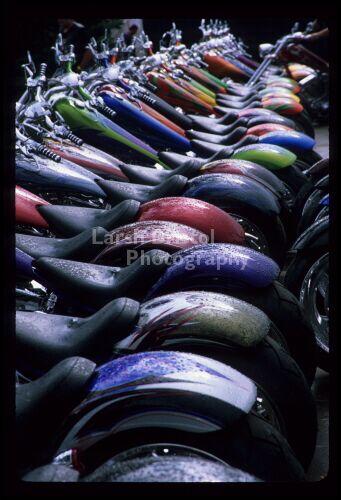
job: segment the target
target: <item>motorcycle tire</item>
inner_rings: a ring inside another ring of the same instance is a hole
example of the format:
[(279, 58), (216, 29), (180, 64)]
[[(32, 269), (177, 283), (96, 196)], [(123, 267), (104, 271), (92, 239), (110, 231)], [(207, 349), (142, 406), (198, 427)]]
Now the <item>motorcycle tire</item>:
[[(225, 293), (249, 303), (257, 307), (267, 315), (278, 330), (279, 336), (273, 337), (292, 357), (296, 362), (306, 377), (308, 384), (312, 384), (315, 376), (317, 364), (317, 351), (315, 335), (312, 328), (306, 318), (305, 313), (296, 296), (278, 281), (274, 281), (272, 284), (261, 289), (257, 288), (251, 288), (247, 289), (230, 286), (227, 284), (222, 287), (218, 287), (214, 284), (211, 286), (183, 286), (180, 290), (202, 290), (213, 291), (217, 293)], [(170, 287), (163, 293), (171, 293), (179, 290), (174, 290)], [(281, 339), (283, 336), (284, 342)]]
[(299, 159), (304, 162), (308, 165), (308, 168), (316, 163), (322, 159), (323, 159), (321, 155), (317, 152), (313, 150), (311, 150), (309, 151), (300, 153), (299, 155)]
[[(285, 183), (289, 188), (289, 189), (295, 193), (298, 193), (308, 181), (307, 177), (303, 173), (301, 169), (297, 164), (297, 160), (292, 166), (279, 170), (274, 171), (277, 177)], [(306, 166), (309, 168), (309, 165)]]
[[(299, 252), (289, 266), (285, 273), (283, 280), (284, 285), (297, 297), (299, 298), (301, 287), (306, 275), (307, 275), (313, 264), (321, 257), (329, 252), (328, 246), (321, 246), (308, 252)], [(321, 348), (315, 340), (316, 345), (317, 363), (319, 367), (328, 372), (329, 372), (329, 356), (327, 352)]]
[(301, 217), (298, 223), (297, 230), (297, 235), (301, 234), (308, 228), (313, 224), (318, 214), (321, 209), (320, 201), (324, 194), (320, 189), (315, 189), (309, 196), (304, 205), (302, 211)]
[(313, 138), (315, 138), (315, 131), (312, 123), (312, 119), (306, 111), (302, 111), (301, 113), (295, 115), (291, 115), (290, 118), (291, 119), (296, 123), (297, 129), (308, 135)]
[(283, 481), (305, 481), (304, 470), (287, 441), (273, 426), (265, 421), (262, 417), (251, 411), (250, 413), (233, 424), (227, 430), (201, 434), (154, 427), (146, 429), (137, 428), (115, 433), (106, 440), (94, 446), (91, 452), (91, 472), (115, 455), (130, 448), (158, 442), (173, 444), (181, 443), (182, 445), (194, 447), (210, 453), (231, 466), (249, 473), (262, 480), (274, 482)]
[(264, 397), (268, 400), (277, 420), (277, 430), (283, 434), (299, 460), (305, 469), (309, 466), (315, 449), (317, 429), (316, 406), (310, 388), (304, 375), (297, 364), (286, 351), (281, 348), (272, 338), (266, 338), (256, 346), (251, 348), (226, 350), (215, 346), (200, 346), (186, 345), (178, 350), (211, 357), (230, 366), (254, 381)]

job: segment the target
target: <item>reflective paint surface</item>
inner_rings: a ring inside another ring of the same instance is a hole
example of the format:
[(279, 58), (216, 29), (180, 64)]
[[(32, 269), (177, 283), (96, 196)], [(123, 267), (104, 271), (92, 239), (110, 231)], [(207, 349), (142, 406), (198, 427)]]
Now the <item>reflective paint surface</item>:
[(126, 390), (137, 389), (144, 385), (152, 387), (156, 384), (160, 384), (188, 382), (193, 386), (193, 391), (212, 391), (212, 396), (227, 401), (232, 391), (240, 391), (239, 399), (236, 403), (240, 409), (247, 411), (251, 409), (256, 393), (255, 385), (249, 379), (233, 369), (217, 361), (204, 357), (187, 353), (158, 351), (134, 354), (112, 361), (98, 368), (95, 378), (90, 388), (90, 396), (96, 397), (101, 392), (111, 389), (113, 393), (120, 390), (125, 392), (122, 386), (126, 386)]
[(295, 154), (288, 150), (279, 146), (270, 144), (254, 144), (240, 148), (233, 154), (233, 158), (240, 159), (249, 160), (264, 166), (271, 170), (275, 170), (287, 167), (293, 164), (297, 158)]
[(15, 203), (16, 219), (16, 223), (27, 225), (31, 225), (45, 228), (49, 228), (49, 224), (45, 220), (40, 214), (36, 208), (37, 205), (49, 205), (49, 203), (43, 199), (27, 190), (20, 187), (16, 185), (15, 192)]
[(250, 286), (260, 288), (270, 285), (279, 275), (279, 267), (272, 259), (260, 253), (246, 247), (228, 244), (210, 244), (208, 245), (198, 245), (186, 250), (180, 251), (173, 255), (173, 261), (152, 288), (147, 297), (153, 297), (171, 290), (183, 289), (192, 285), (199, 284), (214, 286), (218, 287), (225, 282), (229, 285), (244, 286)]
[(280, 179), (270, 171), (264, 167), (256, 163), (247, 160), (227, 159), (225, 160), (218, 160), (207, 164), (200, 168), (199, 172), (204, 174), (217, 173), (231, 173), (248, 176), (265, 181), (269, 185), (279, 192), (285, 192), (285, 187)]
[(105, 194), (95, 181), (100, 178), (95, 174), (78, 165), (63, 159), (61, 162), (56, 162), (47, 158), (40, 157), (28, 158), (17, 153), (16, 160), (16, 178), (18, 183), (23, 184), (31, 184), (51, 189), (69, 190), (101, 197), (106, 198)]
[(33, 271), (32, 266), (33, 258), (18, 248), (16, 248), (16, 272), (19, 276), (27, 278), (35, 278), (35, 274)]
[(294, 150), (309, 151), (313, 148), (316, 142), (315, 140), (306, 134), (295, 131), (272, 131), (263, 135), (259, 139), (259, 143), (273, 144), (289, 149), (293, 148)]
[(213, 235), (215, 241), (220, 242), (233, 243), (237, 243), (241, 244), (244, 240), (245, 234), (243, 229), (234, 219), (221, 209), (203, 201), (191, 198), (179, 197), (167, 197), (149, 202), (142, 205), (136, 220), (142, 221), (149, 220), (167, 220), (188, 225), (201, 231), (210, 236)]
[(64, 141), (61, 143), (51, 140), (47, 140), (43, 143), (53, 151), (60, 156), (85, 168), (93, 171), (99, 174), (109, 174), (128, 182), (128, 179), (121, 170), (118, 165), (120, 161), (113, 157), (112, 158), (99, 150), (87, 145), (78, 146)]
[(245, 176), (225, 174), (209, 174), (197, 177), (188, 181), (188, 188), (182, 196), (197, 198), (208, 202), (231, 211), (238, 208), (242, 203), (259, 210), (265, 214), (280, 214), (280, 205), (278, 199), (266, 188), (254, 180)]
[(166, 143), (167, 141), (169, 147), (173, 147), (181, 151), (188, 151), (190, 148), (190, 142), (183, 136), (170, 129), (151, 116), (139, 109), (129, 102), (124, 99), (118, 99), (113, 92), (106, 91), (104, 92), (100, 92), (99, 96), (103, 98), (105, 104), (115, 111), (122, 120), (126, 120), (127, 128), (131, 124), (141, 127), (141, 132), (148, 136), (148, 130), (162, 138)]
[(137, 349), (149, 349), (169, 343), (172, 339), (181, 338), (183, 342), (198, 343), (205, 343), (212, 342), (224, 345), (234, 344), (245, 347), (250, 347), (256, 345), (268, 334), (270, 327), (270, 321), (262, 311), (246, 302), (227, 295), (203, 291), (191, 291), (189, 292), (179, 292), (155, 298), (142, 304), (140, 310), (140, 315), (137, 326), (130, 335), (116, 344), (116, 348)]
[(177, 250), (190, 247), (196, 244), (208, 243), (208, 236), (202, 232), (183, 224), (165, 221), (141, 221), (121, 227), (110, 232), (113, 243), (108, 245), (97, 257), (95, 261), (109, 254), (113, 257), (118, 253), (130, 248), (135, 249), (157, 248), (173, 252)]

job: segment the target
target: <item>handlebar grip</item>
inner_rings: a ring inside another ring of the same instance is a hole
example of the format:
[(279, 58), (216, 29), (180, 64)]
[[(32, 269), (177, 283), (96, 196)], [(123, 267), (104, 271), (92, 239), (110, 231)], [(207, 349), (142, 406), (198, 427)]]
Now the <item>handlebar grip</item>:
[(61, 157), (58, 155), (54, 153), (44, 146), (43, 145), (39, 145), (36, 150), (41, 154), (54, 161), (59, 162), (61, 161)]
[(79, 146), (81, 146), (82, 145), (84, 141), (83, 140), (79, 138), (75, 135), (73, 133), (69, 132), (68, 134), (67, 132), (66, 138), (70, 140), (72, 142)]

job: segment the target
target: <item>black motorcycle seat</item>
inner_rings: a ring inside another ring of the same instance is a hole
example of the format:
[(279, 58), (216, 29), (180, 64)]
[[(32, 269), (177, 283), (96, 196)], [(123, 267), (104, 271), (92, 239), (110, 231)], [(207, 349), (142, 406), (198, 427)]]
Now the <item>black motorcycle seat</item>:
[(111, 230), (121, 225), (127, 224), (133, 221), (140, 207), (140, 203), (135, 200), (126, 200), (109, 210), (105, 210), (92, 208), (57, 205), (41, 205), (37, 207), (40, 213), (53, 229), (59, 234), (66, 237), (74, 236), (88, 229), (99, 226), (109, 230)]
[(201, 132), (193, 130), (194, 131), (188, 131), (187, 134), (190, 139), (196, 139), (201, 141), (210, 142), (217, 144), (228, 145), (232, 145), (244, 136), (248, 129), (244, 127), (238, 127), (228, 134), (224, 135), (217, 135), (217, 134)]
[(234, 153), (235, 147), (236, 146), (223, 146), (219, 144), (215, 144), (197, 140), (193, 140), (192, 142), (191, 140), (192, 149), (197, 153), (204, 157), (211, 157), (211, 156), (221, 152), (223, 150), (228, 148), (229, 152), (229, 156)]
[(190, 161), (185, 165), (181, 166), (172, 170), (164, 170), (156, 169), (148, 167), (138, 167), (135, 165), (123, 165), (122, 170), (131, 182), (146, 185), (155, 186), (161, 183), (166, 179), (172, 176), (177, 175), (182, 175), (188, 178), (191, 178), (197, 174), (198, 168), (195, 161)]
[[(213, 135), (213, 141), (210, 136), (209, 141), (207, 140), (200, 141), (196, 140), (192, 140), (192, 147), (194, 152), (198, 152), (202, 155), (209, 153), (210, 155), (213, 150), (210, 146), (219, 146), (220, 148), (229, 147), (227, 146), (233, 147), (234, 151), (239, 148), (253, 144), (258, 143), (259, 139), (257, 136), (249, 135), (244, 136), (237, 142), (233, 144), (227, 145), (223, 141), (219, 141), (219, 136)], [(219, 151), (218, 147), (216, 151)]]
[(37, 369), (47, 370), (60, 361), (71, 356), (82, 356), (97, 362), (106, 360), (110, 357), (111, 347), (114, 343), (129, 333), (138, 318), (139, 310), (139, 303), (131, 299), (125, 298), (120, 298), (111, 301), (92, 315), (84, 318), (47, 314), (40, 312), (17, 311), (16, 318), (16, 352), (18, 357)]
[[(218, 103), (218, 101), (216, 102), (220, 105), (214, 106), (214, 110), (222, 115), (223, 115), (232, 111), (236, 111), (236, 109), (228, 106), (223, 103)], [(239, 110), (242, 110), (250, 108), (262, 108), (262, 104), (261, 101), (255, 101), (250, 104), (240, 108)]]
[[(16, 234), (16, 246), (21, 250), (35, 258), (44, 257), (53, 257), (69, 259), (89, 260), (97, 255), (101, 249), (100, 241), (102, 243), (107, 232), (103, 227), (95, 227), (97, 228), (88, 229), (77, 235), (70, 238), (63, 239), (33, 236), (24, 234)], [(99, 244), (92, 243), (95, 235), (96, 240)]]
[(210, 162), (220, 159), (224, 159), (229, 158), (234, 151), (234, 148), (226, 146), (216, 152), (210, 158), (194, 157), (190, 157), (188, 156), (170, 152), (160, 152), (158, 155), (161, 161), (163, 161), (173, 168), (182, 166), (184, 168), (189, 164), (189, 160), (193, 164), (198, 168)]
[(127, 199), (133, 199), (143, 203), (166, 196), (176, 196), (182, 194), (187, 182), (187, 178), (180, 175), (173, 175), (156, 186), (151, 186), (128, 183), (124, 183), (113, 181), (99, 180), (98, 183), (100, 186), (106, 193), (111, 203), (116, 204)]
[(43, 453), (46, 453), (61, 423), (68, 414), (83, 398), (86, 394), (88, 384), (94, 374), (96, 366), (94, 362), (80, 357), (72, 357), (63, 360), (52, 368), (40, 378), (35, 381), (17, 386), (16, 391), (16, 442), (18, 451), (17, 458), (19, 467), (25, 468), (25, 466), (30, 465), (43, 449)]
[(250, 106), (252, 104), (260, 101), (259, 97), (252, 97), (244, 101), (235, 101), (225, 98), (217, 98), (216, 100), (217, 104), (226, 107), (237, 110), (243, 109)]
[(167, 266), (170, 255), (162, 250), (155, 249), (147, 252), (131, 264), (123, 268), (84, 263), (44, 257), (36, 260), (33, 264), (38, 275), (44, 278), (45, 282), (51, 283), (50, 288), (55, 291), (70, 296), (78, 301), (92, 306), (101, 307), (113, 299), (124, 296), (142, 299)]
[(235, 122), (230, 125), (227, 125), (220, 123), (214, 119), (206, 117), (198, 117), (197, 115), (196, 119), (193, 119), (193, 123), (194, 125), (193, 130), (195, 130), (217, 134), (225, 135), (231, 132), (240, 126), (248, 126), (249, 120), (248, 118), (240, 117)]
[(275, 123), (288, 126), (289, 127), (293, 129), (296, 129), (296, 125), (294, 121), (286, 117), (279, 115), (278, 116), (274, 115), (268, 116), (270, 115), (263, 115), (259, 114), (261, 115), (250, 117), (248, 123), (248, 128), (250, 128), (257, 125), (267, 123)]
[(229, 113), (227, 113), (224, 117), (216, 118), (203, 117), (196, 115), (192, 114), (186, 115), (191, 118), (192, 122), (196, 122), (197, 120), (202, 118), (219, 123), (223, 123), (227, 125), (229, 124), (233, 124), (238, 118), (239, 117), (238, 112), (232, 111)]
[(216, 97), (219, 98), (225, 99), (237, 102), (243, 102), (250, 99), (254, 97), (258, 97), (258, 93), (257, 91), (250, 90), (250, 91), (245, 93), (242, 95), (234, 95), (227, 93), (216, 93)]

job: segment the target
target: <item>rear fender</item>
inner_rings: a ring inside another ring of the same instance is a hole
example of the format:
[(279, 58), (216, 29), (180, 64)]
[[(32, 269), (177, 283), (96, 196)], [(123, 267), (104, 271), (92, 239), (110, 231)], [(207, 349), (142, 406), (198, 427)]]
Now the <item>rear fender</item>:
[(199, 174), (224, 173), (243, 175), (263, 181), (277, 192), (283, 194), (286, 192), (286, 188), (281, 180), (269, 170), (262, 166), (256, 163), (244, 160), (227, 159), (225, 160), (218, 160), (207, 164), (200, 168)]
[(199, 434), (217, 431), (230, 425), (250, 411), (256, 400), (256, 387), (252, 381), (235, 370), (217, 361), (204, 357), (187, 353), (159, 351), (140, 353), (122, 357), (99, 367), (96, 371), (87, 396), (74, 410), (65, 422), (62, 432), (64, 438), (57, 453), (75, 448), (80, 454), (83, 464), (87, 457), (91, 460), (91, 452), (97, 446), (97, 452), (102, 453), (104, 439), (113, 438), (111, 456), (116, 453), (120, 434), (125, 431), (142, 433), (145, 428), (156, 427), (177, 430), (189, 430)]
[(242, 175), (218, 174), (209, 174), (191, 179), (188, 183), (188, 188), (182, 196), (193, 198), (201, 199), (217, 206), (231, 213), (238, 213), (248, 211), (254, 211), (258, 218), (263, 218), (265, 222), (280, 214), (281, 208), (279, 200), (270, 190), (255, 180)]
[(296, 159), (296, 155), (290, 151), (279, 146), (270, 144), (254, 144), (237, 149), (232, 156), (233, 159), (239, 159), (251, 161), (259, 164), (271, 170), (278, 170), (292, 165)]
[(157, 349), (164, 346), (177, 344), (206, 345), (214, 344), (224, 346), (232, 345), (247, 348), (256, 346), (270, 332), (270, 320), (262, 311), (246, 302), (224, 294), (202, 291), (189, 291), (169, 294), (149, 300), (141, 305), (139, 319), (134, 331), (115, 345), (115, 349), (142, 350)]
[(264, 144), (272, 144), (283, 147), (295, 152), (300, 152), (311, 151), (317, 142), (312, 138), (306, 134), (295, 131), (286, 130), (286, 131), (277, 130), (275, 131), (269, 132), (259, 137), (259, 143)]
[(179, 290), (186, 290), (202, 285), (204, 289), (218, 289), (223, 282), (233, 287), (252, 288), (261, 288), (269, 286), (279, 275), (279, 267), (273, 260), (266, 256), (249, 248), (235, 245), (213, 243), (206, 245), (201, 245), (175, 253), (170, 265), (154, 285), (147, 296), (148, 299)]
[(191, 227), (173, 222), (151, 220), (153, 221), (141, 221), (123, 226), (114, 230), (109, 233), (107, 245), (99, 254), (93, 262), (97, 262), (104, 257), (109, 258), (114, 260), (121, 257), (129, 250), (151, 249), (155, 248), (171, 252), (190, 247), (197, 244), (207, 243), (209, 238), (205, 233)]
[(260, 137), (270, 132), (279, 131), (285, 131), (292, 130), (291, 128), (285, 125), (276, 123), (262, 123), (264, 124), (255, 125), (248, 128), (246, 135), (253, 135), (259, 137)]
[(229, 215), (219, 208), (204, 201), (191, 198), (181, 197), (165, 197), (145, 203), (140, 208), (136, 220), (141, 221), (164, 220), (184, 224), (199, 230), (211, 237), (217, 242), (243, 244), (245, 237), (244, 229)]
[(300, 103), (295, 101), (291, 99), (283, 98), (277, 97), (279, 98), (270, 98), (263, 101), (262, 103), (265, 109), (271, 110), (281, 114), (288, 115), (295, 115), (301, 113), (304, 109)]

